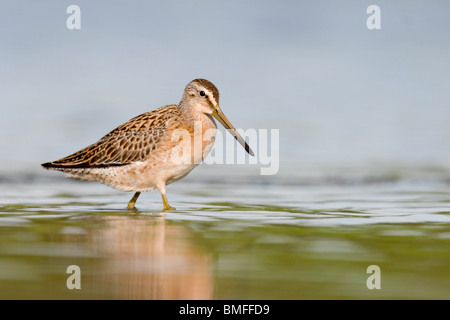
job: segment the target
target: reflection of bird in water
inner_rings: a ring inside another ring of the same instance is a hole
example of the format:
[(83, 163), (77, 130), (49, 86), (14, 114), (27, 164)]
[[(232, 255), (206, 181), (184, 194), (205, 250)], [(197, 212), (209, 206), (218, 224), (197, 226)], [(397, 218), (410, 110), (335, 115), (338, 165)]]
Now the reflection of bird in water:
[[(96, 181), (109, 185), (121, 191), (135, 191), (134, 195), (128, 204), (128, 209), (134, 209), (136, 201), (142, 191), (151, 191), (156, 187), (161, 193), (165, 210), (173, 210), (166, 197), (166, 185), (182, 178), (198, 165), (209, 152), (213, 146), (213, 142), (203, 143), (203, 137), (208, 130), (217, 128), (214, 117), (230, 132), (249, 154), (253, 155), (253, 151), (228, 120), (219, 107), (219, 93), (214, 84), (204, 79), (195, 79), (187, 85), (179, 105), (167, 105), (140, 115), (128, 121), (106, 135), (97, 142), (73, 154), (59, 160), (42, 164), (43, 168), (63, 171), (70, 177)], [(188, 161), (175, 161), (173, 151), (179, 147), (180, 139), (174, 139), (175, 135), (181, 130), (188, 133), (190, 139), (180, 142), (189, 147), (181, 150), (191, 150), (188, 155)], [(200, 122), (201, 134), (201, 150), (196, 151), (194, 143), (195, 124)], [(213, 140), (215, 133), (210, 134), (209, 140)]]
[(89, 284), (84, 285), (84, 290), (89, 290), (89, 287), (102, 291), (109, 297), (112, 293), (114, 299), (155, 299), (172, 300), (176, 299), (197, 300), (213, 299), (212, 257), (194, 242), (188, 229), (179, 225), (168, 224), (163, 217), (150, 217), (137, 215), (132, 218), (125, 216), (96, 216), (91, 219), (100, 219), (103, 223), (101, 229), (90, 230), (88, 236), (90, 248), (103, 258), (97, 262)]

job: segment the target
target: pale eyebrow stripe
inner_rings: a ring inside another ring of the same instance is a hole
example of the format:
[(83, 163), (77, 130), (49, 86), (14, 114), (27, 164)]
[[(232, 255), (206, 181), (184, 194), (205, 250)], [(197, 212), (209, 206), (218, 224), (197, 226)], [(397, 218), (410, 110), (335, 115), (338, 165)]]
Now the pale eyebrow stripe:
[(214, 107), (218, 104), (217, 103), (214, 97), (213, 93), (206, 89), (205, 90), (207, 94), (207, 96), (209, 100), (213, 105)]

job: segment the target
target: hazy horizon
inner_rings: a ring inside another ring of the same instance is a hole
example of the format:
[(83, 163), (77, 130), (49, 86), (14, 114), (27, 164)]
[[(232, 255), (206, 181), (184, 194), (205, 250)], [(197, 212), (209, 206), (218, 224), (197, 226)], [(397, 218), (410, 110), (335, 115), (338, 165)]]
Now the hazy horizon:
[(450, 30), (448, 26), (449, 3), (442, 1), (380, 1), (376, 3), (381, 9), (381, 30), (370, 30), (366, 28), (367, 8), (372, 2), (348, 1), (340, 4), (331, 1), (307, 2), (286, 1), (204, 2), (143, 2), (76, 1), (81, 10), (81, 30), (67, 30), (67, 8), (73, 2), (18, 1), (2, 4), (0, 38), (3, 44), (0, 55), (2, 93), (1, 104), (0, 142), (2, 171), (40, 171), (39, 164), (70, 154), (92, 143), (111, 130), (134, 116), (160, 106), (179, 102), (185, 85), (194, 78), (203, 77), (215, 83), (221, 94), (221, 108), (237, 128), (280, 129), (280, 164), (313, 164), (328, 166), (365, 165), (374, 163), (411, 166), (418, 165), (450, 168), (450, 104)]

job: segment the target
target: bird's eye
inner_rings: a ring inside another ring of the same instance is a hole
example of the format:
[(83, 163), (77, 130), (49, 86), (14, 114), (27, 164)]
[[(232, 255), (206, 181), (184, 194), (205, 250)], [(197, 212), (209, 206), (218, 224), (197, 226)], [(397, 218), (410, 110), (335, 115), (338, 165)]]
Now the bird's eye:
[(200, 96), (205, 96), (206, 95), (204, 91), (200, 91), (199, 95), (200, 93)]

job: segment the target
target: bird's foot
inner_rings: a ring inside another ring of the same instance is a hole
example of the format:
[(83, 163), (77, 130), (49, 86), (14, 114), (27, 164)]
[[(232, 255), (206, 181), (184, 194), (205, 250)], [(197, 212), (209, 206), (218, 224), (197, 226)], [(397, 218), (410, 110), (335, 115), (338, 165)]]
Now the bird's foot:
[(164, 212), (173, 210), (177, 210), (175, 208), (169, 205), (165, 206), (164, 207), (164, 211), (163, 209)]
[(140, 192), (136, 192), (132, 198), (128, 203), (127, 208), (130, 210), (136, 210), (134, 211), (138, 210), (135, 208), (135, 204), (140, 194)]

